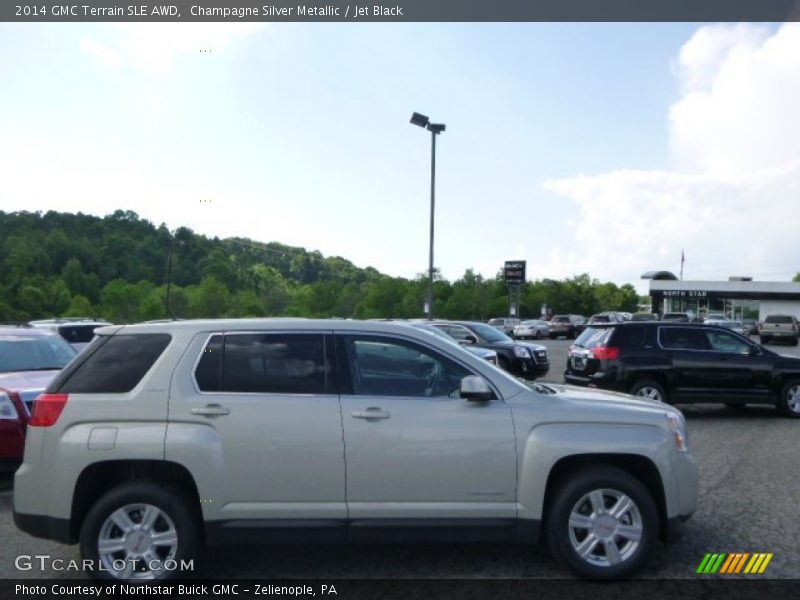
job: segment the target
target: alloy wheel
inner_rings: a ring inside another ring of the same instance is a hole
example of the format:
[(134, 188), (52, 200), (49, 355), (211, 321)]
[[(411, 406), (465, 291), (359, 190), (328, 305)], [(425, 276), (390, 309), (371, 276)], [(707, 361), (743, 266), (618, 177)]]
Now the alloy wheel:
[(147, 580), (155, 579), (162, 575), (165, 561), (174, 560), (178, 547), (178, 535), (174, 522), (166, 512), (151, 504), (128, 504), (113, 511), (103, 522), (98, 536), (97, 547), (101, 568), (116, 578), (126, 580), (130, 579)]
[(570, 514), (568, 523), (569, 539), (573, 549), (580, 559), (590, 564), (601, 567), (613, 567), (630, 559), (636, 552), (640, 545), (644, 529), (642, 516), (635, 502), (627, 495), (619, 491), (611, 489), (596, 489), (582, 496), (574, 506)]

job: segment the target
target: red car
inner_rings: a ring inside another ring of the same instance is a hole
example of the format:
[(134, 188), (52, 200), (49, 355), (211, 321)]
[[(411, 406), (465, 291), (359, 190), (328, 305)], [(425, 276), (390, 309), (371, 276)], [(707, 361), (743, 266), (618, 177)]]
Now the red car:
[(0, 327), (0, 470), (16, 469), (22, 459), (26, 428), (34, 399), (41, 393), (57, 373), (75, 356), (76, 352), (62, 337), (48, 330), (19, 327)]

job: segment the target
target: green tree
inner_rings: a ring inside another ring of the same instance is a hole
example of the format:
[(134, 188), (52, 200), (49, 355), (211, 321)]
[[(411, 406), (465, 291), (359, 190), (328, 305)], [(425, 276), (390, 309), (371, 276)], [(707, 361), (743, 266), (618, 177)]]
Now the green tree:
[(89, 300), (84, 296), (80, 295), (76, 295), (71, 298), (69, 306), (63, 313), (64, 316), (69, 317), (93, 317), (95, 312)]

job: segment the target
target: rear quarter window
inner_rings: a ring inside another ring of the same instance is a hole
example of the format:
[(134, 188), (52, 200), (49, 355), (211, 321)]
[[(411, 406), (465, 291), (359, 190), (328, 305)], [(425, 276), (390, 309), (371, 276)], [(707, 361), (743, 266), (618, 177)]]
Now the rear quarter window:
[(102, 338), (83, 360), (79, 360), (61, 373), (48, 388), (48, 393), (126, 393), (131, 391), (142, 379), (161, 355), (171, 340), (171, 336), (167, 334), (121, 334)]
[(611, 335), (615, 328), (613, 327), (593, 327), (589, 326), (583, 332), (575, 341), (575, 345), (587, 349), (592, 349), (598, 346), (604, 345)]
[(610, 340), (611, 345), (626, 348), (638, 348), (642, 346), (645, 327), (635, 326), (622, 326), (616, 328), (613, 335)]

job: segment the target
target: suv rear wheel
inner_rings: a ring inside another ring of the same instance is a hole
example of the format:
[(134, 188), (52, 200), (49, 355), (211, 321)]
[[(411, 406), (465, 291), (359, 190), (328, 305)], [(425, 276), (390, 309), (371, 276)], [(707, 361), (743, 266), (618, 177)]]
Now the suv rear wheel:
[(179, 488), (150, 481), (124, 483), (104, 494), (92, 507), (87, 515), (80, 532), (80, 549), (82, 558), (95, 566), (91, 576), (96, 578), (140, 582), (172, 578), (178, 574), (177, 567), (181, 561), (194, 558), (200, 544), (200, 527), (190, 501)]
[(615, 579), (628, 577), (650, 559), (658, 536), (658, 511), (653, 497), (639, 480), (623, 470), (612, 467), (594, 467), (590, 470), (582, 470), (575, 473), (559, 488), (552, 500), (550, 513), (546, 525), (546, 533), (550, 551), (565, 567), (578, 577), (590, 579)]
[(655, 381), (651, 380), (638, 380), (630, 387), (629, 392), (631, 395), (648, 398), (654, 400), (658, 400), (664, 402), (668, 402), (668, 396), (662, 385)]
[(794, 379), (785, 383), (782, 387), (778, 403), (778, 409), (783, 415), (795, 418), (800, 418), (800, 380)]

